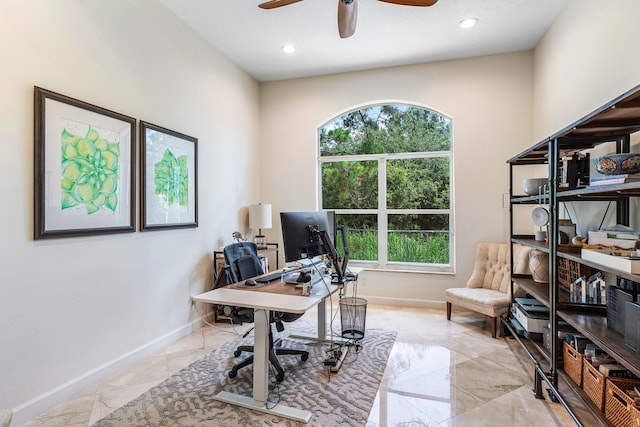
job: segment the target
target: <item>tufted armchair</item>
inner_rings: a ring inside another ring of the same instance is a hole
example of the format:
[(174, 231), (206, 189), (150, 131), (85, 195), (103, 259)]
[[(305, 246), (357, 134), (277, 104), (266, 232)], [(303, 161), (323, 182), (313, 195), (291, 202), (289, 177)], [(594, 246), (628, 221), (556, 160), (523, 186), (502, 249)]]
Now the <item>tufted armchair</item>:
[[(510, 283), (511, 279), (510, 262), (510, 245), (503, 243), (479, 243), (476, 248), (474, 268), (465, 288), (451, 288), (446, 290), (446, 308), (447, 320), (451, 319), (452, 303), (490, 317), (492, 337), (496, 338), (497, 318), (508, 311), (511, 302)], [(515, 246), (514, 269), (516, 273), (525, 274), (530, 274), (528, 265), (530, 248)], [(517, 297), (521, 293), (515, 284), (514, 287)]]

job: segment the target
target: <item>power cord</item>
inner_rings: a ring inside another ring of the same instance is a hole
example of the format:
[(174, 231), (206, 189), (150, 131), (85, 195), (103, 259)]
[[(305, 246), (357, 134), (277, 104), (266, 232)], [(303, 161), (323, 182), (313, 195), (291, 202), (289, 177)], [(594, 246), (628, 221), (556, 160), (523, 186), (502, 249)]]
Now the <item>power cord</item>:
[(192, 306), (195, 310), (197, 314), (204, 323), (209, 326), (213, 328), (221, 331), (227, 333), (235, 335), (239, 335), (239, 332), (235, 329), (235, 325), (232, 319), (228, 318), (232, 328), (232, 332), (227, 329), (222, 328), (218, 326), (213, 323), (211, 323), (207, 320), (207, 316), (203, 316), (198, 307), (196, 301), (192, 302)]
[(330, 376), (330, 368), (336, 365), (340, 359), (340, 347), (335, 347), (334, 340), (334, 334), (333, 325), (335, 317), (337, 316), (338, 310), (334, 312), (333, 305), (333, 300), (330, 289), (325, 276), (319, 269), (318, 264), (312, 264), (320, 276), (323, 284), (324, 285), (328, 296), (330, 307), (330, 319), (329, 332), (330, 330), (329, 350), (326, 352), (331, 354), (322, 362), (327, 368)]

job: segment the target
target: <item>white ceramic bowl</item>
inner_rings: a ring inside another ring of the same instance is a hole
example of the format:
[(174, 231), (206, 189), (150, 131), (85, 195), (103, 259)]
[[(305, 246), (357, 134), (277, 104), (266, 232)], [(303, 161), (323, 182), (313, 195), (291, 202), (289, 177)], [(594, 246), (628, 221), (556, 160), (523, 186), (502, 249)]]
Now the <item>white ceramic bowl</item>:
[(526, 195), (534, 195), (543, 194), (546, 192), (544, 188), (542, 188), (548, 184), (548, 178), (529, 178), (523, 180), (523, 190)]

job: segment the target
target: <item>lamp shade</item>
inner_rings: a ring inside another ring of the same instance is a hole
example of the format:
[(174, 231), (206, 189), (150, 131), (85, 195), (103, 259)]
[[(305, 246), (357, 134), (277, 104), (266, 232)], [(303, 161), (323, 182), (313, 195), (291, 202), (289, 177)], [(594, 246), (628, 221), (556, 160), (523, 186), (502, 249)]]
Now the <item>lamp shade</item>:
[(249, 227), (252, 229), (268, 229), (272, 228), (272, 208), (271, 204), (255, 204), (249, 206)]

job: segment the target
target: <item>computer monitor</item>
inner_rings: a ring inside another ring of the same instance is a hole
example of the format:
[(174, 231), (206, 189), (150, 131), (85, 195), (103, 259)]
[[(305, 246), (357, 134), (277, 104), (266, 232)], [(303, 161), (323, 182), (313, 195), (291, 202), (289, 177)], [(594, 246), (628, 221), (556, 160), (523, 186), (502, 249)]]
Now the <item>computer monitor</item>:
[(329, 229), (327, 212), (280, 212), (285, 256), (285, 262), (294, 262), (302, 259), (311, 258), (327, 253), (322, 239), (319, 233), (320, 230), (326, 231)]
[(344, 277), (338, 255), (330, 236), (332, 231), (329, 225), (329, 221), (327, 212), (280, 212), (285, 256), (285, 262), (292, 262), (304, 259), (311, 258), (321, 255), (328, 255), (331, 259), (337, 275), (336, 281), (343, 282)]

